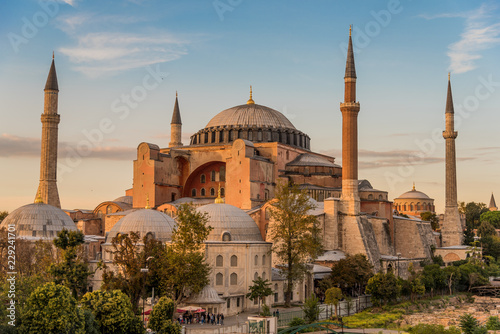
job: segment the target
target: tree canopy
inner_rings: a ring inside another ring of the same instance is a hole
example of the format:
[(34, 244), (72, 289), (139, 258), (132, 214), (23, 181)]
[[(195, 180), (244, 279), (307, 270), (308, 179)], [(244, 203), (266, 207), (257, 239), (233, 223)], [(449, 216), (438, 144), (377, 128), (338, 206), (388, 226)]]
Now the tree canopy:
[(265, 297), (272, 295), (273, 292), (271, 288), (270, 289), (271, 284), (268, 279), (264, 280), (259, 276), (257, 279), (252, 281), (253, 285), (248, 287), (250, 291), (251, 292), (247, 293), (246, 297), (253, 301), (257, 299), (259, 304), (259, 314), (260, 312), (260, 304), (261, 300), (265, 305)]
[(465, 202), (459, 202), (459, 212), (465, 215), (466, 219), (466, 223), (469, 224), (475, 228), (479, 227), (481, 213), (482, 214), (486, 212), (489, 211), (485, 204), (483, 203), (470, 202), (466, 204)]
[(487, 222), (494, 226), (494, 228), (500, 228), (500, 211), (486, 211), (481, 214), (479, 219), (481, 223), (486, 222)]
[(429, 211), (425, 211), (427, 212), (422, 212), (420, 215), (422, 220), (427, 221), (431, 223), (431, 226), (434, 231), (438, 230), (440, 228), (439, 223), (439, 219), (437, 215), (436, 214)]
[(315, 208), (306, 191), (299, 189), (297, 185), (293, 185), (288, 183), (279, 183), (276, 188), (275, 199), (271, 206), (271, 216), (272, 220), (269, 231), (270, 237), (273, 241), (272, 249), (280, 265), (279, 267), (282, 274), (286, 277), (287, 283), (285, 295), (285, 302), (286, 306), (290, 306), (291, 296), (295, 282), (301, 280), (307, 270), (306, 264), (312, 259), (320, 255), (323, 251), (318, 224), (316, 217), (309, 214), (310, 210)]

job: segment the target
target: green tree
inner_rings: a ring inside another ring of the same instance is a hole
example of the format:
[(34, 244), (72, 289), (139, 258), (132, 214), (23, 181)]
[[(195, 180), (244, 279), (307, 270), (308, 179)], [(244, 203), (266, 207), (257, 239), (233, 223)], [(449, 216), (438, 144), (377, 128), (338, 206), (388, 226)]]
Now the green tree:
[(84, 243), (84, 234), (80, 231), (69, 231), (65, 229), (59, 232), (53, 242), (56, 247), (62, 251), (62, 262), (50, 265), (49, 272), (53, 277), (56, 284), (61, 284), (66, 286), (71, 290), (73, 297), (77, 298), (87, 291), (88, 279), (92, 273), (89, 269), (87, 261), (83, 258), (82, 247)]
[(477, 235), (480, 237), (492, 236), (496, 236), (497, 234), (494, 226), (487, 221), (482, 221), (477, 231)]
[(373, 275), (373, 267), (364, 254), (348, 255), (343, 259), (341, 259), (333, 264), (331, 274), (320, 282), (320, 288), (323, 292), (332, 287), (340, 287), (344, 295), (358, 296), (363, 294), (368, 281)]
[(470, 314), (463, 314), (459, 319), (459, 326), (462, 330), (464, 334), (473, 334), (475, 329), (479, 327), (480, 327), (479, 321), (474, 317)]
[(458, 267), (452, 266), (448, 266), (443, 269), (445, 277), (446, 277), (446, 281), (450, 295), (452, 295), (460, 279), (461, 275), (460, 270)]
[(93, 313), (89, 310), (84, 308), (83, 312), (84, 314), (85, 334), (100, 334), (99, 325), (95, 319), (95, 317)]
[[(335, 309), (335, 316), (336, 318), (338, 314), (337, 309), (339, 303), (343, 296), (342, 291), (340, 288), (333, 287), (328, 289), (327, 289), (325, 293), (325, 303), (329, 305), (333, 305), (334, 305)], [(331, 306), (330, 307), (330, 314), (331, 312)]]
[(488, 222), (496, 228), (500, 228), (500, 211), (486, 211), (481, 214), (479, 219), (481, 223), (482, 222)]
[(150, 315), (149, 326), (155, 332), (159, 333), (166, 328), (173, 326), (179, 326), (178, 322), (172, 323), (173, 315), (176, 309), (176, 305), (174, 301), (167, 297), (162, 297), (154, 307)]
[(440, 228), (439, 223), (439, 219), (437, 215), (436, 214), (429, 211), (425, 211), (427, 212), (422, 212), (420, 215), (422, 220), (427, 221), (431, 223), (431, 226), (434, 231), (438, 230)]
[(250, 292), (246, 294), (246, 297), (253, 301), (257, 299), (258, 301), (258, 308), (260, 314), (260, 306), (261, 300), (265, 305), (265, 298), (268, 296), (272, 295), (273, 293), (272, 289), (270, 288), (271, 284), (268, 279), (264, 280), (259, 276), (257, 279), (252, 281), (253, 285), (249, 287)]
[(480, 239), (483, 255), (484, 256), (490, 256), (494, 258), (497, 262), (500, 258), (500, 237), (496, 236), (485, 236)]
[(422, 282), (425, 286), (426, 290), (430, 292), (432, 297), (436, 291), (441, 291), (447, 287), (445, 274), (439, 265), (435, 264), (427, 265), (423, 268), (422, 275)]
[(61, 333), (76, 334), (85, 334), (85, 321), (83, 311), (78, 308), (75, 300), (67, 287), (51, 282), (37, 288), (29, 297), (25, 308), (21, 318), (21, 324), (20, 329), (21, 333), (34, 333), (57, 334)]
[(281, 272), (287, 280), (285, 296), (285, 307), (291, 306), (291, 297), (295, 283), (303, 278), (307, 270), (307, 264), (313, 258), (315, 258), (323, 252), (317, 218), (309, 214), (310, 210), (315, 208), (314, 204), (310, 201), (307, 192), (298, 188), (298, 186), (286, 183), (279, 183), (276, 188), (275, 199), (271, 206), (271, 215), (272, 221), (269, 232), (273, 244), (272, 249), (277, 259), (282, 264), (279, 267)]
[(121, 291), (117, 290), (109, 291), (99, 290), (87, 293), (82, 297), (81, 302), (82, 308), (90, 310), (94, 315), (102, 334), (140, 334), (144, 333), (144, 329), (141, 320), (135, 316), (132, 307), (129, 297)]
[(486, 324), (486, 328), (489, 330), (500, 330), (500, 321), (498, 317), (496, 316), (490, 316)]
[(321, 311), (319, 299), (313, 294), (311, 294), (311, 296), (305, 299), (304, 304), (302, 307), (306, 321), (310, 324), (317, 320), (319, 315)]
[(374, 305), (379, 305), (390, 302), (396, 300), (399, 296), (401, 291), (401, 287), (395, 275), (390, 270), (387, 274), (379, 273), (375, 275), (369, 280), (366, 288), (366, 292), (371, 295), (371, 299)]
[(464, 245), (471, 245), (474, 241), (475, 234), (474, 231), (474, 227), (472, 223), (466, 222), (466, 226), (464, 231), (463, 234), (464, 237), (463, 242)]
[(0, 211), (0, 224), (3, 220), (4, 219), (8, 216), (8, 213), (9, 215), (8, 211)]
[(466, 219), (466, 223), (471, 224), (472, 227), (475, 228), (479, 227), (480, 219), (481, 214), (489, 211), (489, 210), (484, 203), (470, 202), (466, 204), (463, 202), (459, 202), (459, 212), (465, 215)]

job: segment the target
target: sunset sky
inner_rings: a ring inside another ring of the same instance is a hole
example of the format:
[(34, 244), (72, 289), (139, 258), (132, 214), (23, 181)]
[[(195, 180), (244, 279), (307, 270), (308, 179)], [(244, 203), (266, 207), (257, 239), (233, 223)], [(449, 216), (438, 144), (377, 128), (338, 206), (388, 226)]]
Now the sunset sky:
[[(376, 189), (388, 191), (390, 200), (411, 189), (412, 184), (435, 199), (438, 213), (444, 212), (444, 115), (448, 71), (451, 76), (456, 115), (458, 194), (459, 201), (488, 202), (492, 191), (500, 197), (500, 4), (495, 1), (271, 1), (227, 0), (173, 1), (149, 0), (105, 1), (68, 0), (64, 1), (7, 0), (0, 2), (0, 210), (11, 210), (34, 201), (39, 178), (41, 123), (45, 83), (54, 50), (59, 87), (59, 164), (58, 187), (63, 209), (93, 209), (98, 203), (124, 195), (124, 190), (132, 187), (133, 165), (137, 147), (142, 141), (168, 147), (171, 115), (177, 90), (182, 117), (184, 144), (188, 144), (190, 135), (202, 128), (220, 111), (247, 102), (250, 84), (255, 102), (280, 111), (299, 129), (311, 136), (312, 151), (333, 155), (341, 165), (341, 115), (338, 104), (343, 100), (343, 81), (349, 25), (352, 24), (357, 77), (357, 97), (361, 105), (359, 116), (360, 178), (368, 179)], [(99, 127), (102, 122), (110, 123), (105, 132)]]

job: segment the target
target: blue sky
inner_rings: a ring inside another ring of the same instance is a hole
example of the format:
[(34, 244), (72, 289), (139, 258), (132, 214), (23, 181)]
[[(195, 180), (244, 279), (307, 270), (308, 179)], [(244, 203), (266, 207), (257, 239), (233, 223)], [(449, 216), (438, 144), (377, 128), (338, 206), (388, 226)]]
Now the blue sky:
[(178, 91), (183, 124), (184, 142), (221, 110), (246, 102), (251, 84), (256, 102), (283, 112), (297, 128), (310, 135), (312, 150), (335, 156), (341, 164), (341, 115), (338, 104), (343, 98), (343, 80), (348, 29), (352, 23), (358, 81), (360, 176), (369, 179), (375, 188), (389, 191), (389, 197), (394, 198), (411, 188), (412, 183), (435, 199), (438, 211), (443, 212), (444, 194), (444, 141), (441, 135), (444, 124), (447, 72), (451, 71), (457, 123), (458, 200), (487, 202), (492, 191), (500, 193), (499, 169), (500, 151), (498, 126), (500, 119), (500, 4), (493, 1), (261, 1), (235, 0), (171, 1), (150, 0), (104, 1), (69, 0), (62, 1), (10, 1), (0, 2), (0, 89), (2, 93), (0, 103), (0, 209), (10, 210), (33, 201), (38, 183), (41, 125), (39, 116), (43, 109), (43, 89), (54, 49), (59, 83), (59, 112), (61, 119), (59, 134), (59, 191), (63, 208), (93, 208), (100, 202), (121, 196), (132, 184), (132, 163), (137, 145), (144, 141), (168, 146), (171, 115), (176, 91)]

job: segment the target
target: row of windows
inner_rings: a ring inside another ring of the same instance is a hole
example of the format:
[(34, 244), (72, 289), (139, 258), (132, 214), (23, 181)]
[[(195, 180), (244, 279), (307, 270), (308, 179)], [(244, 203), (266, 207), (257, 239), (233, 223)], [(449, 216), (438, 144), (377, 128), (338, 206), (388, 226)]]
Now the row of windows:
[[(191, 197), (196, 197), (197, 195), (197, 189), (195, 188), (194, 187), (191, 191)], [(201, 188), (200, 192), (200, 196), (206, 196), (206, 192), (205, 188)], [(215, 196), (216, 190), (215, 192), (215, 188), (210, 188), (210, 195), (211, 197)], [(224, 188), (221, 188), (221, 196), (225, 196), (225, 192)]]
[[(238, 258), (236, 255), (232, 255), (230, 259), (230, 263), (231, 267), (236, 267), (238, 264)], [(223, 257), (222, 255), (218, 255), (216, 258), (216, 267), (222, 267), (223, 265)], [(254, 260), (254, 264), (256, 267), (259, 263), (259, 256), (257, 255), (256, 254)], [(266, 265), (266, 255), (262, 255), (262, 265)]]
[[(373, 194), (369, 194), (368, 196), (368, 200), (374, 200), (374, 198)], [(384, 199), (382, 195), (381, 194), (378, 196), (378, 200), (382, 200)]]
[(400, 204), (395, 206), (398, 211), (408, 211), (406, 210), (412, 211), (416, 210), (417, 211), (421, 210), (428, 211), (434, 211), (434, 206), (431, 204), (423, 203), (422, 206), (419, 202), (415, 205), (412, 203), (411, 202), (408, 206), (406, 203), (402, 205)]
[[(219, 286), (223, 285), (223, 274), (219, 272), (219, 273), (216, 274), (215, 283), (215, 284)], [(237, 285), (238, 277), (239, 276), (235, 273), (231, 273), (230, 278), (230, 285)], [(264, 280), (268, 279), (267, 278), (266, 272), (263, 272), (261, 278)], [(257, 280), (259, 276), (259, 275), (256, 271), (254, 275), (254, 280)], [(277, 291), (277, 284), (275, 288)]]
[[(220, 167), (219, 176), (219, 181), (224, 182), (225, 180), (225, 167), (223, 166)], [(216, 182), (216, 171), (214, 170), (213, 169), (210, 173), (210, 179), (212, 182)], [(201, 174), (200, 177), (200, 183), (206, 183), (206, 176), (205, 174)]]

